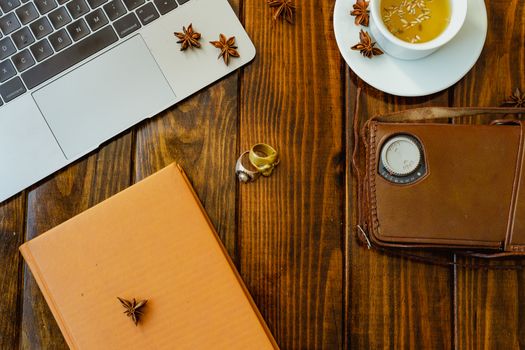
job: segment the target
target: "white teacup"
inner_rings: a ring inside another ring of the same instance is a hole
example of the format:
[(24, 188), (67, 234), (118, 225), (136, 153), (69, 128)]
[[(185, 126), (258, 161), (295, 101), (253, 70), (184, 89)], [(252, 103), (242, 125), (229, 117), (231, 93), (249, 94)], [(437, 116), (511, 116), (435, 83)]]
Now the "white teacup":
[(384, 24), (381, 14), (381, 0), (370, 0), (369, 6), (370, 12), (370, 28), (372, 35), (380, 48), (390, 55), (400, 59), (411, 60), (422, 58), (429, 55), (453, 39), (460, 30), (465, 20), (467, 11), (467, 0), (450, 0), (451, 10), (451, 16), (450, 23), (444, 31), (437, 37), (430, 41), (422, 43), (410, 43), (402, 40), (393, 35)]

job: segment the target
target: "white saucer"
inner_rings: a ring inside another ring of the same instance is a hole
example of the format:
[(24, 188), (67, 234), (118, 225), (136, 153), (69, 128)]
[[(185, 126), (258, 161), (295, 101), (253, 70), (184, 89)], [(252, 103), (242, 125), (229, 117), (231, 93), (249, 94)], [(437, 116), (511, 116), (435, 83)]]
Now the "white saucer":
[(461, 30), (452, 41), (431, 55), (421, 59), (409, 61), (401, 60), (385, 54), (368, 59), (350, 48), (359, 41), (359, 29), (364, 29), (371, 35), (370, 31), (367, 27), (357, 26), (354, 22), (354, 17), (350, 15), (355, 0), (337, 0), (334, 12), (334, 27), (337, 44), (342, 55), (349, 66), (359, 77), (372, 86), (382, 91), (399, 96), (419, 96), (428, 95), (446, 89), (460, 80), (473, 66), (479, 57), (485, 42), (487, 31), (487, 15), (484, 0), (468, 0), (468, 8), (465, 22)]

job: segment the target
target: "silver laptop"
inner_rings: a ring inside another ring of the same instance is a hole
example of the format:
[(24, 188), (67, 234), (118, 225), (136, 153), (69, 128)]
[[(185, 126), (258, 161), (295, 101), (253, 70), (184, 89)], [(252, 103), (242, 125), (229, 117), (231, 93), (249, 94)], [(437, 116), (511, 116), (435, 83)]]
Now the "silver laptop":
[[(103, 142), (143, 120), (155, 115), (252, 60), (256, 49), (226, 0), (0, 0), (1, 15), (0, 20), (0, 99), (0, 203), (96, 148)], [(208, 42), (219, 40), (219, 33), (235, 37), (241, 58), (231, 58), (229, 66), (217, 58), (220, 52)], [(181, 51), (174, 34), (190, 24), (202, 34), (201, 49)]]

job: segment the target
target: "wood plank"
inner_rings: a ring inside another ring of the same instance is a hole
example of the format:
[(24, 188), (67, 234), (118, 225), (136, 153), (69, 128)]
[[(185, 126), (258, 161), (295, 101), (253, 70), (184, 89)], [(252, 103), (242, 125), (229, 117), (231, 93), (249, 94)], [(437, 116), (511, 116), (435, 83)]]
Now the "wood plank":
[[(179, 163), (187, 173), (199, 197), (233, 260), (236, 261), (236, 192), (235, 167), (237, 148), (238, 82), (240, 73), (236, 72), (208, 87), (155, 118), (142, 124), (137, 130), (136, 135), (134, 181), (139, 181), (173, 162)], [(238, 15), (240, 6), (239, 0), (230, 0), (230, 3)]]
[[(457, 269), (457, 335), (459, 349), (515, 349), (525, 346), (525, 271), (484, 271), (468, 269)], [(483, 53), (471, 72), (455, 87), (454, 106), (497, 106), (518, 87), (525, 91), (525, 2), (517, 0), (492, 0), (486, 1), (489, 22), (488, 26), (489, 30)], [(487, 118), (474, 118), (469, 122), (478, 123), (486, 122)]]
[[(132, 133), (128, 132), (105, 146), (97, 152), (82, 160), (75, 163), (51, 178), (45, 181), (29, 192), (27, 217), (26, 240), (31, 239), (52, 228), (127, 187), (130, 183)], [(24, 264), (24, 285), (22, 306), (21, 349), (68, 349), (59, 329), (29, 269)]]
[[(449, 349), (453, 345), (451, 290), (453, 278), (450, 269), (434, 265), (429, 265), (385, 255), (373, 250), (368, 250), (358, 243), (355, 237), (356, 213), (357, 206), (355, 177), (350, 172), (351, 153), (354, 141), (351, 127), (347, 127), (347, 165), (349, 170), (347, 185), (347, 213), (346, 272), (347, 330), (350, 348), (363, 349), (378, 349), (382, 348)], [(362, 88), (359, 117), (362, 122), (372, 116), (393, 111), (432, 105), (439, 106), (448, 106), (448, 91), (422, 98), (402, 98), (383, 93), (367, 85), (352, 72), (347, 77), (348, 87), (347, 94), (347, 112), (347, 126), (352, 125), (357, 86)], [(363, 167), (364, 154), (360, 153), (361, 167)], [(425, 252), (416, 252), (422, 256)]]
[(239, 242), (241, 262), (241, 274), (282, 349), (340, 349), (343, 345), (342, 288), (342, 247), (344, 188), (343, 85), (341, 60), (333, 35), (332, 17), (334, 1), (321, 1), (307, 0), (296, 2), (298, 8), (295, 26), (272, 20), (272, 11), (264, 0), (245, 0), (244, 5), (246, 27), (259, 51), (256, 59), (245, 71), (241, 79), (240, 126), (240, 152), (259, 142), (267, 142), (281, 151), (281, 163), (272, 176), (247, 185), (240, 186), (239, 201)]
[(0, 349), (14, 349), (18, 347), (19, 339), (19, 320), (20, 292), (22, 288), (21, 279), (21, 257), (18, 251), (18, 247), (23, 243), (24, 235), (25, 197), (25, 192), (24, 192), (0, 205), (0, 289), (2, 297), (0, 299)]

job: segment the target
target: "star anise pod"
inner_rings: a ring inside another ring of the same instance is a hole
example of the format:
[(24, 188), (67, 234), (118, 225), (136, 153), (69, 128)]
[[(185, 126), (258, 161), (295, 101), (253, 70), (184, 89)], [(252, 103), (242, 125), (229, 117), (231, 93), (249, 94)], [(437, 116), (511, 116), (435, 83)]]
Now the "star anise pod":
[(350, 14), (355, 17), (355, 24), (358, 25), (368, 26), (369, 24), (369, 18), (368, 1), (364, 0), (357, 0), (355, 4), (353, 5), (353, 9)]
[(124, 313), (133, 320), (134, 324), (138, 326), (139, 319), (142, 314), (143, 316), (143, 312), (141, 310), (146, 304), (148, 300), (142, 300), (137, 302), (135, 298), (134, 297), (132, 301), (128, 300), (118, 297), (117, 296), (118, 299), (124, 307), (125, 309)]
[(358, 50), (364, 56), (369, 58), (370, 60), (373, 56), (382, 55), (383, 51), (376, 47), (374, 47), (376, 43), (371, 41), (371, 39), (369, 35), (366, 31), (362, 30), (360, 32), (360, 42), (357, 44), (351, 47), (352, 50)]
[(201, 46), (199, 42), (200, 38), (201, 38), (201, 34), (193, 30), (192, 24), (190, 24), (187, 29), (183, 26), (183, 32), (175, 32), (174, 35), (180, 40), (176, 42), (180, 44), (181, 44), (181, 51), (183, 51), (189, 48), (193, 49), (193, 47), (200, 48)]
[(268, 3), (271, 8), (276, 8), (273, 18), (276, 20), (281, 17), (289, 23), (292, 24), (294, 23), (294, 12), (296, 7), (291, 0), (269, 0)]
[(525, 107), (525, 93), (522, 94), (519, 88), (516, 88), (515, 92), (510, 96), (509, 96), (507, 100), (503, 101), (503, 105), (508, 106), (516, 107), (518, 108)]
[(221, 52), (218, 57), (219, 59), (222, 57), (226, 65), (229, 65), (229, 61), (230, 57), (234, 57), (238, 58), (240, 55), (237, 50), (237, 46), (235, 44), (235, 37), (230, 37), (228, 40), (224, 34), (220, 34), (219, 41), (214, 41), (210, 42), (212, 45), (221, 50)]

